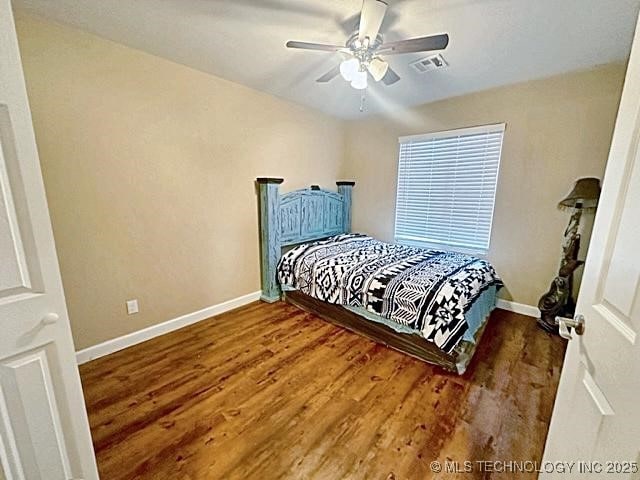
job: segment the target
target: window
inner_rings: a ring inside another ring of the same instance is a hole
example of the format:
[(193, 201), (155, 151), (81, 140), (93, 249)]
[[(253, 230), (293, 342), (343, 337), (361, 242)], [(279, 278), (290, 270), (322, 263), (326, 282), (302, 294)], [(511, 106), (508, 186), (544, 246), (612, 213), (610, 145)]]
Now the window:
[(404, 137), (399, 138), (400, 145), (395, 230), (396, 242), (441, 248), (445, 247), (476, 253), (486, 253), (489, 246), (500, 158), (505, 124), (498, 124), (429, 134)]

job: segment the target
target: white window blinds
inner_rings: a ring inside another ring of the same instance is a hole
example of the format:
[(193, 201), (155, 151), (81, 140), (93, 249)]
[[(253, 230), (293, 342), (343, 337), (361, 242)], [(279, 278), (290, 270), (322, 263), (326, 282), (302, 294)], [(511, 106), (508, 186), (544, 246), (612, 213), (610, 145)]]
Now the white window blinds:
[(505, 125), (500, 124), (399, 138), (400, 146), (395, 231), (396, 242), (403, 243), (459, 248), (480, 253), (486, 252), (489, 245), (502, 143)]

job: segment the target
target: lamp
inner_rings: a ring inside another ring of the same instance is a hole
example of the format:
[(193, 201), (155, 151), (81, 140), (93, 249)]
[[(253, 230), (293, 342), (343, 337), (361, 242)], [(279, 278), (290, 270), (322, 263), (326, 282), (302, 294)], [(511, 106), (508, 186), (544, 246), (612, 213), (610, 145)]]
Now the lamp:
[(570, 193), (557, 204), (560, 209), (572, 209), (572, 214), (564, 234), (564, 238), (562, 246), (563, 252), (558, 273), (552, 282), (550, 289), (539, 299), (538, 306), (542, 316), (537, 320), (539, 326), (550, 332), (557, 333), (558, 329), (555, 322), (556, 316), (573, 316), (575, 308), (575, 303), (572, 297), (573, 290), (574, 272), (585, 262), (578, 259), (581, 236), (579, 232), (580, 220), (584, 210), (596, 210), (600, 193), (600, 179), (588, 177), (577, 179)]
[(600, 193), (600, 180), (597, 178), (592, 178), (581, 178), (576, 181), (572, 190), (564, 199), (559, 202), (558, 207), (563, 209), (566, 208), (589, 209), (596, 209)]

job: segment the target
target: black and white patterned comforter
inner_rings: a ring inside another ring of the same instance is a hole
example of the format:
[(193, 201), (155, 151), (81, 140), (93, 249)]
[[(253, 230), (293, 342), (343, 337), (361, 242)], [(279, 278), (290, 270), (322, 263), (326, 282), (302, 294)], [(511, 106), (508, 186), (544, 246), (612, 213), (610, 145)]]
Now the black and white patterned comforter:
[(502, 282), (489, 262), (466, 254), (384, 243), (360, 234), (346, 234), (298, 246), (283, 255), (278, 265), (278, 277), (283, 288), (294, 288), (317, 299), (331, 303), (365, 308), (371, 312), (410, 328), (448, 353), (454, 349), (468, 328), (464, 316), (475, 300), (484, 290), (493, 285), (500, 287)]

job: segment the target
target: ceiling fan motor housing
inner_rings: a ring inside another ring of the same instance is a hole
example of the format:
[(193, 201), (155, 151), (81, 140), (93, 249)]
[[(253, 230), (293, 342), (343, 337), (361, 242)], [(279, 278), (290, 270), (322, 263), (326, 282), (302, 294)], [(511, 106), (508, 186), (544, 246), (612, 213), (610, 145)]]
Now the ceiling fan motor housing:
[(383, 44), (383, 38), (381, 34), (378, 34), (374, 42), (369, 42), (368, 36), (363, 43), (358, 39), (358, 33), (356, 30), (348, 39), (345, 45), (349, 50), (351, 54), (354, 58), (358, 59), (359, 63), (360, 71), (367, 71), (372, 61), (375, 57), (376, 50)]

